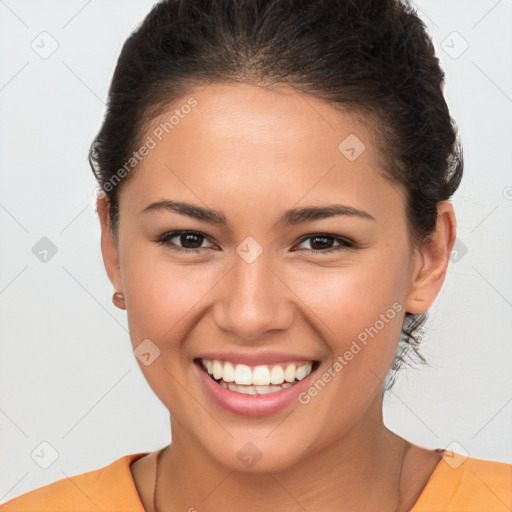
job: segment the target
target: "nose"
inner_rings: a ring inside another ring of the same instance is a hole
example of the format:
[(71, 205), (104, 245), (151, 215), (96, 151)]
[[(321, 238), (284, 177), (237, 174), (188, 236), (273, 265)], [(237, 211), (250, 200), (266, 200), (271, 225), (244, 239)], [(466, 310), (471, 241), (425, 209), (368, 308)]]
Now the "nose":
[(231, 333), (241, 339), (250, 340), (255, 340), (263, 336), (269, 331), (282, 330), (288, 329), (293, 320), (293, 302), (291, 298), (293, 294), (284, 281), (278, 270), (273, 269), (264, 251), (252, 262), (247, 261), (237, 255), (234, 259), (233, 269), (222, 280), (220, 295), (214, 307), (214, 320), (219, 329)]

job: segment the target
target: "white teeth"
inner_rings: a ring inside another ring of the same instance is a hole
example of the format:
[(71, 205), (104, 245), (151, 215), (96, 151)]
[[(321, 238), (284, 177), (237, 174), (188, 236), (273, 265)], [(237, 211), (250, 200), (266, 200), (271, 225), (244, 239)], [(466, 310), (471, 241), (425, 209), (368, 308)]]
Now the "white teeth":
[(234, 382), (235, 380), (235, 371), (233, 366), (230, 362), (226, 362), (224, 363), (222, 379), (226, 382)]
[(304, 365), (301, 366), (296, 369), (296, 377), (298, 380), (302, 380), (306, 375), (306, 369)]
[(292, 363), (287, 365), (286, 369), (284, 372), (285, 381), (289, 383), (292, 383), (295, 379), (295, 364)]
[[(266, 394), (274, 392), (273, 388), (275, 387), (273, 386), (264, 385), (260, 386), (254, 386), (254, 387), (256, 390), (257, 394)], [(282, 389), (279, 386), (278, 390)]]
[(270, 372), (270, 382), (273, 384), (282, 384), (285, 380), (284, 376), (284, 372), (281, 366), (277, 365), (276, 365), (274, 366), (273, 366)]
[[(208, 373), (224, 387), (243, 393), (250, 394), (265, 394), (289, 387), (294, 383), (303, 379), (311, 373), (313, 362), (297, 363), (290, 362), (282, 365), (278, 364), (272, 365), (260, 365), (253, 368), (243, 364), (234, 364), (228, 361), (223, 362), (218, 360), (211, 361), (203, 359), (202, 362)], [(224, 386), (223, 383), (230, 386)], [(247, 386), (251, 386), (250, 390)]]
[(257, 392), (257, 394), (267, 394), (272, 393), (278, 391), (279, 391), (283, 388), (280, 386), (254, 386)]
[(257, 395), (267, 394), (276, 392), (281, 390), (285, 387), (290, 387), (292, 384), (284, 384), (281, 386), (271, 386), (238, 385), (234, 383), (225, 383), (222, 379), (219, 383), (225, 388), (242, 394)]
[(223, 366), (218, 360), (214, 360), (213, 362), (212, 369), (212, 373), (214, 378), (216, 379), (220, 379), (223, 375)]
[(257, 385), (267, 386), (271, 383), (271, 379), (269, 370), (267, 366), (256, 366), (253, 372), (252, 379), (252, 384)]
[(234, 379), (237, 384), (252, 385), (252, 373), (250, 367), (242, 364), (237, 364), (235, 370)]
[(313, 363), (309, 362), (297, 368), (296, 375), (297, 380), (301, 380), (307, 376), (311, 372), (312, 364)]
[(285, 382), (281, 386), (273, 385), (238, 385), (233, 382), (228, 383), (221, 379), (218, 383), (224, 388), (233, 391), (243, 394), (258, 395), (273, 393), (292, 386), (292, 384)]
[(237, 386), (236, 392), (243, 393), (252, 395), (256, 395), (258, 394), (254, 386), (248, 386), (244, 388), (243, 386)]

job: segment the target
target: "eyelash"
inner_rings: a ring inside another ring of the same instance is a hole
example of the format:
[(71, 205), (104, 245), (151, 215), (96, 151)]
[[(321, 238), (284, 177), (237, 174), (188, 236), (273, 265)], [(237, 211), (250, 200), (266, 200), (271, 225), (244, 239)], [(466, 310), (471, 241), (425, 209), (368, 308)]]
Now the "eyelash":
[[(318, 254), (332, 253), (344, 249), (351, 249), (356, 248), (356, 244), (350, 240), (333, 235), (324, 233), (315, 233), (302, 237), (299, 242), (299, 245), (308, 240), (316, 238), (324, 238), (338, 242), (341, 244), (336, 248), (332, 248), (320, 250), (316, 249), (304, 249), (308, 252)], [(180, 247), (175, 244), (170, 244), (169, 240), (177, 236), (187, 234), (194, 235), (208, 239), (208, 238), (204, 233), (186, 230), (175, 230), (177, 231), (166, 232), (159, 236), (160, 237), (153, 241), (160, 245), (166, 244), (171, 250), (192, 253), (198, 253), (206, 248), (193, 249)]]

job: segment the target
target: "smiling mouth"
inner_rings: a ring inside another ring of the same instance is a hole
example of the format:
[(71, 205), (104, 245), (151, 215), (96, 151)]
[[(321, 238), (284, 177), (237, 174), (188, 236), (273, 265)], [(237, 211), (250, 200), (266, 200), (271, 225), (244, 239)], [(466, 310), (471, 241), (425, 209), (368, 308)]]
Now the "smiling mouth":
[(217, 383), (224, 388), (238, 393), (250, 395), (260, 395), (274, 393), (293, 386), (313, 372), (319, 365), (319, 361), (310, 361), (290, 362), (267, 365), (260, 365), (252, 367), (247, 365), (234, 363), (227, 361), (200, 359), (194, 361)]

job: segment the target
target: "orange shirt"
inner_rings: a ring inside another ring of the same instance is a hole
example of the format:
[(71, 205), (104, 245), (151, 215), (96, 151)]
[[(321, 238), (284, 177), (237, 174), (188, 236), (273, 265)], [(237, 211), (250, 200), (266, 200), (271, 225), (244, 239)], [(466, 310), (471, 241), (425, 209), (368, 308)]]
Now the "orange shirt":
[[(438, 463), (425, 488), (409, 512), (510, 512), (512, 508), (512, 464), (465, 457), (457, 453), (444, 451), (442, 460)], [(67, 478), (62, 479), (14, 498), (0, 506), (0, 512), (108, 512), (144, 512), (129, 467), (131, 462), (147, 454), (147, 452), (122, 456), (105, 467)]]

